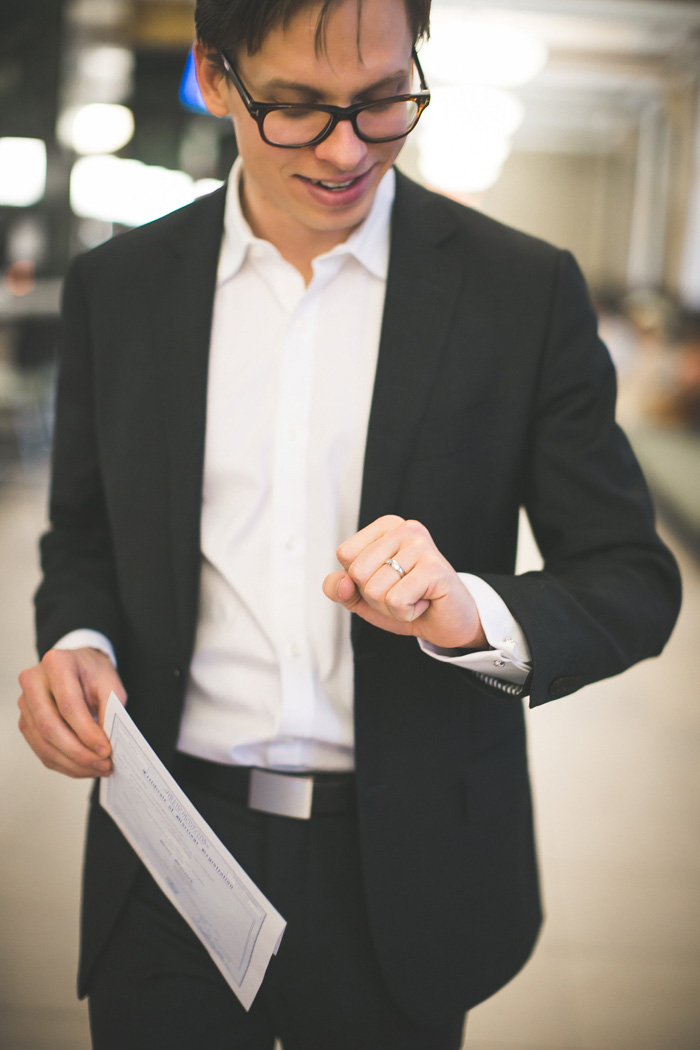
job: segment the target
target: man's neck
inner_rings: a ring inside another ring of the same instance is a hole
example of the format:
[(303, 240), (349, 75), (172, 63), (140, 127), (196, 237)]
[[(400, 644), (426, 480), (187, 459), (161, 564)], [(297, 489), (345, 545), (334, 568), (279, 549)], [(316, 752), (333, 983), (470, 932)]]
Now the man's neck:
[(240, 187), (240, 199), (242, 212), (254, 235), (271, 243), (276, 247), (284, 259), (300, 272), (307, 286), (313, 278), (313, 259), (328, 251), (348, 238), (352, 230), (316, 230), (306, 227), (285, 213), (279, 213), (265, 207), (263, 202), (251, 201), (245, 191), (244, 180), (242, 176)]

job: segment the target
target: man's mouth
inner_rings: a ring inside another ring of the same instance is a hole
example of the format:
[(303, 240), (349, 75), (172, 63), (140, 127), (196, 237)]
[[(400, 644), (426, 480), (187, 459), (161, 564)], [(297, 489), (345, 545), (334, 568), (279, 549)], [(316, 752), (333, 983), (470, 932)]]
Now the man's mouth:
[(341, 182), (337, 181), (319, 179), (307, 178), (307, 181), (328, 191), (335, 192), (340, 192), (348, 189), (354, 185), (362, 179), (365, 175), (360, 175)]
[(336, 191), (347, 189), (357, 181), (356, 177), (343, 182), (330, 182), (323, 180), (311, 180), (314, 184), (322, 187), (327, 190)]

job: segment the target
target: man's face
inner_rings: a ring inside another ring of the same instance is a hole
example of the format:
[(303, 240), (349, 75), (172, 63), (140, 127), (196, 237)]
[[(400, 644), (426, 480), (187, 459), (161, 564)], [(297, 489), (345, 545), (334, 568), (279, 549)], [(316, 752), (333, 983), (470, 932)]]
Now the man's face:
[[(358, 139), (349, 121), (339, 122), (329, 137), (318, 145), (286, 150), (265, 144), (233, 85), (223, 79), (216, 84), (218, 102), (232, 117), (244, 170), (243, 207), (254, 232), (273, 241), (284, 252), (283, 244), (303, 252), (308, 246), (320, 252), (345, 239), (369, 212), (379, 182), (400, 151), (403, 141), (369, 145)], [(412, 71), (412, 39), (403, 0), (364, 0), (358, 28), (357, 0), (341, 0), (332, 10), (327, 25), (326, 48), (317, 54), (314, 40), (319, 9), (315, 4), (301, 10), (288, 25), (272, 28), (259, 51), (251, 55), (244, 50), (233, 58), (242, 81), (256, 102), (321, 102), (342, 106), (409, 91)], [(198, 64), (205, 99), (216, 112), (206, 88), (207, 73), (201, 58)]]

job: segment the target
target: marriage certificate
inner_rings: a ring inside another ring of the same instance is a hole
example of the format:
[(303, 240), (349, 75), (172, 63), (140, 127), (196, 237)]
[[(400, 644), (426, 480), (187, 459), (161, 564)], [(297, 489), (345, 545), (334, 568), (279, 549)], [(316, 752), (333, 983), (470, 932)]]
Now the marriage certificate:
[(112, 744), (113, 773), (100, 781), (100, 803), (111, 816), (168, 899), (195, 932), (245, 1009), (249, 1009), (259, 988), (272, 955), (277, 952), (286, 923), (213, 832), (156, 755), (114, 693), (108, 700), (104, 728)]

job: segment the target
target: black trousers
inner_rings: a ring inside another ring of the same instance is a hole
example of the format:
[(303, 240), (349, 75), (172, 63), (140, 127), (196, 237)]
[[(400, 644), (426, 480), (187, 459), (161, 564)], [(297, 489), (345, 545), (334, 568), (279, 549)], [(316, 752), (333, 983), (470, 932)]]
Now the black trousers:
[(393, 1001), (379, 969), (370, 936), (362, 883), (355, 812), (314, 815), (309, 821), (267, 815), (183, 782), (183, 789), (246, 871), (288, 922), (277, 957), (273, 957), (255, 1002), (246, 1014), (204, 948), (143, 868), (117, 925), (95, 969), (89, 992), (90, 1020), (94, 1050), (203, 1050), (272, 1050), (277, 1037), (286, 1050), (460, 1050), (465, 1016), (438, 1028), (427, 1028), (407, 1018)]

